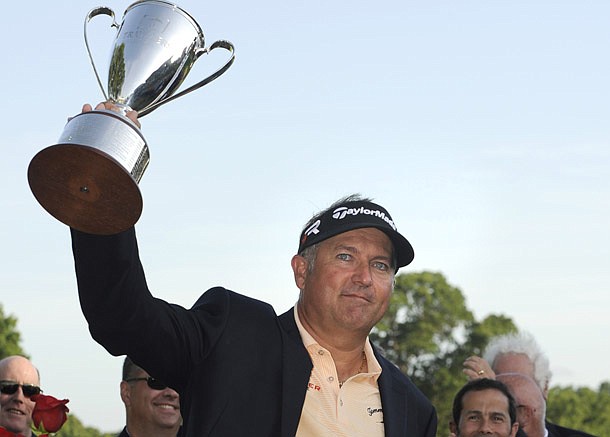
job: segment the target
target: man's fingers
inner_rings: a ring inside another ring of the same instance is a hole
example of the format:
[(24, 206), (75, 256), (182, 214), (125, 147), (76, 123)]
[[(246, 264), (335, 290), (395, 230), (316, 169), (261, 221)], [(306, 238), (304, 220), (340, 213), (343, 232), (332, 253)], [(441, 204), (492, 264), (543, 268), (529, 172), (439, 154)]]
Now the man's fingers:
[(141, 128), (141, 125), (138, 119), (138, 115), (137, 111), (131, 111), (127, 112), (126, 116), (138, 126), (138, 128)]
[[(118, 112), (120, 112), (119, 108), (111, 102), (100, 102), (95, 106), (95, 110), (112, 110)], [(138, 119), (138, 115), (137, 111), (129, 111), (125, 115), (140, 128), (141, 125)], [(82, 106), (82, 112), (88, 112), (93, 110), (92, 106), (87, 103)]]

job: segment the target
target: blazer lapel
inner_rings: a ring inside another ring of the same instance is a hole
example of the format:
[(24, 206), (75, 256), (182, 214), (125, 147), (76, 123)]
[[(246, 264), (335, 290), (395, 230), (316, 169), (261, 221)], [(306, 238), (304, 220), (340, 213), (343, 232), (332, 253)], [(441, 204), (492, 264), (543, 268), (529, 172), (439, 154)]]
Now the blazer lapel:
[(388, 437), (409, 435), (408, 428), (408, 417), (409, 409), (406, 402), (408, 389), (402, 380), (393, 377), (393, 372), (397, 371), (392, 364), (379, 354), (374, 345), (373, 348), (376, 357), (382, 368), (382, 371), (378, 381), (383, 411), (385, 436)]
[(282, 395), (282, 417), (281, 432), (282, 436), (292, 437), (296, 434), (305, 398), (308, 383), (313, 366), (308, 353), (304, 346), (295, 321), (293, 313), (294, 309), (291, 309), (278, 318), (281, 329), (283, 342), (283, 363), (282, 370), (283, 374)]

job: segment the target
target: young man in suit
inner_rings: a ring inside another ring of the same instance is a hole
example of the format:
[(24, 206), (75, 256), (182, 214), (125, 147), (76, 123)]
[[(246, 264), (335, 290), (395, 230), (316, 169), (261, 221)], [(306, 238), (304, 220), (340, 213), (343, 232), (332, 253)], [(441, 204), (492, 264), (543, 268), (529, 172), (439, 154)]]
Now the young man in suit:
[(485, 435), (492, 435), (496, 437), (516, 437), (518, 429), (516, 406), (515, 401), (508, 389), (503, 383), (492, 379), (483, 378), (471, 380), (459, 390), (454, 399), (452, 411), (452, 419), (449, 426), (452, 437), (479, 437)]

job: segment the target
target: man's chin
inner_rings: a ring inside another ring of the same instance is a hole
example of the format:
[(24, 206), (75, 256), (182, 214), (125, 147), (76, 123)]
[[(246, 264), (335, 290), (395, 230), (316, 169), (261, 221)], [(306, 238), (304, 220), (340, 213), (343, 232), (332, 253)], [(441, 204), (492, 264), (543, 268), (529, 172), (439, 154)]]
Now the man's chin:
[(25, 420), (17, 420), (13, 419), (13, 420), (8, 421), (0, 426), (13, 433), (18, 434), (25, 435), (27, 436), (30, 431), (30, 427)]

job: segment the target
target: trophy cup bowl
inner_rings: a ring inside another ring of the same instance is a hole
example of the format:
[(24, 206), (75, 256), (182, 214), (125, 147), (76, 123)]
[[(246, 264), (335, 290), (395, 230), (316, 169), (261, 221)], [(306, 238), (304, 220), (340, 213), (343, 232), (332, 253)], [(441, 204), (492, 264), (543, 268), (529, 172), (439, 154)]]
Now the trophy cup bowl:
[[(133, 109), (142, 117), (164, 104), (204, 86), (224, 73), (234, 62), (234, 47), (229, 41), (218, 40), (206, 48), (204, 35), (199, 25), (189, 14), (174, 4), (163, 0), (142, 0), (134, 3), (126, 9), (121, 24), (115, 23), (113, 10), (101, 6), (90, 11), (85, 19), (84, 36), (86, 46), (93, 69), (106, 101), (111, 101), (119, 111), (95, 110), (79, 114), (69, 119), (57, 143), (38, 152), (31, 161), (28, 170), (28, 181), (35, 198), (53, 217), (75, 229), (92, 234), (109, 235), (123, 231), (134, 225), (141, 215), (143, 203), (139, 183), (150, 160), (149, 148), (140, 130), (125, 114)], [(118, 29), (112, 48), (108, 71), (107, 93), (104, 88), (90, 49), (87, 36), (88, 23), (99, 14), (112, 17), (112, 26)], [(220, 69), (184, 90), (176, 92), (200, 56), (220, 47), (230, 52), (230, 57)]]

